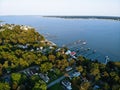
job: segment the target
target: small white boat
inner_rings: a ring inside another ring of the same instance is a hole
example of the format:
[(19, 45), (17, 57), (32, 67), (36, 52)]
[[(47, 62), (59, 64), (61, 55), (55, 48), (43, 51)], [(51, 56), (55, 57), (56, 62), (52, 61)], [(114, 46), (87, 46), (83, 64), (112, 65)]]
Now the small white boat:
[(85, 42), (81, 43), (84, 45), (87, 43)]

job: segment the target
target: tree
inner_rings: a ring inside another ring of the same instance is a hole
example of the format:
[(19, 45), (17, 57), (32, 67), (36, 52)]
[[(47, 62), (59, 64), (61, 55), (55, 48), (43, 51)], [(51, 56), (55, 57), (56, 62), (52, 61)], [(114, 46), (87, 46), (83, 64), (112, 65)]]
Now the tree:
[(60, 70), (64, 70), (69, 64), (67, 60), (65, 59), (61, 60), (57, 60), (56, 65)]
[(113, 85), (112, 86), (112, 90), (120, 90), (120, 84), (115, 84)]
[(13, 81), (12, 84), (12, 89), (15, 90), (17, 89), (18, 85), (19, 84), (15, 81)]
[(27, 81), (28, 79), (26, 75), (25, 74), (21, 74), (21, 83), (23, 83)]
[(33, 62), (35, 62), (35, 64), (40, 65), (42, 61), (42, 60), (43, 59), (39, 58)]
[(55, 70), (54, 68), (54, 71), (56, 75), (60, 75), (61, 72), (60, 71), (57, 67)]
[(83, 58), (83, 56), (79, 56), (78, 59), (79, 60), (82, 62), (86, 59)]
[(36, 83), (35, 82), (39, 81), (40, 77), (38, 75), (34, 75), (30, 77), (30, 82), (31, 80), (32, 85)]
[(3, 67), (1, 63), (0, 64), (0, 77), (2, 74), (2, 67)]
[(59, 53), (61, 52), (56, 52), (56, 57), (59, 58), (61, 54)]
[(41, 56), (42, 61), (47, 61), (49, 59), (44, 55)]
[(24, 85), (23, 84), (19, 86), (18, 86), (17, 90), (26, 90)]
[(42, 72), (46, 72), (50, 70), (50, 68), (51, 70), (53, 66), (52, 63), (47, 62), (42, 64), (41, 65), (40, 69)]
[(10, 90), (10, 87), (8, 83), (1, 83), (0, 81), (0, 90)]
[(48, 58), (51, 62), (54, 62), (56, 57), (53, 55), (49, 55)]
[(76, 68), (79, 72), (83, 72), (83, 67), (81, 65)]
[[(91, 65), (90, 74), (94, 76), (101, 76), (100, 75), (99, 64), (97, 63), (92, 63)], [(99, 77), (97, 77), (97, 78), (98, 78)]]
[(91, 75), (95, 76), (99, 74), (100, 74), (100, 73), (99, 69), (96, 69), (94, 68), (90, 70), (91, 74)]
[(21, 68), (24, 68), (29, 66), (28, 62), (24, 60), (21, 58), (19, 60), (19, 64)]
[(75, 61), (74, 59), (73, 59), (69, 61), (69, 65), (71, 66), (74, 65)]
[(80, 90), (89, 90), (90, 86), (90, 82), (83, 82), (80, 86)]
[[(105, 82), (102, 87), (103, 89), (104, 90), (110, 90), (110, 85), (109, 87), (108, 83)], [(113, 90), (114, 90), (114, 89), (113, 88)]]
[(42, 80), (38, 80), (40, 81), (36, 82), (32, 90), (47, 90), (47, 86), (46, 83)]
[(12, 73), (11, 76), (12, 81), (18, 83), (16, 84), (20, 84), (21, 80), (21, 74), (19, 73)]

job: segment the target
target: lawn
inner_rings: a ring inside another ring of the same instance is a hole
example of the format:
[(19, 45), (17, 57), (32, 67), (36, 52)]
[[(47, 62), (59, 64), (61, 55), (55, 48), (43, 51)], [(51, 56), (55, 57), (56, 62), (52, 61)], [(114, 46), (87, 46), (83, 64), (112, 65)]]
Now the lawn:
[(49, 90), (63, 90), (63, 88), (61, 84), (59, 83), (56, 84), (48, 89)]
[(49, 76), (50, 80), (47, 84), (51, 83), (52, 82), (62, 76), (64, 75), (61, 73), (58, 75), (57, 75), (53, 72), (52, 71), (48, 73), (48, 78)]

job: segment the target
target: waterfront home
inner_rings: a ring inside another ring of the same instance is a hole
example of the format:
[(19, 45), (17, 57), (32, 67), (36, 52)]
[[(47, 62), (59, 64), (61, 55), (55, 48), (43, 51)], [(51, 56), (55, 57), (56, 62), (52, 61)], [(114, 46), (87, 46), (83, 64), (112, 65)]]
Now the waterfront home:
[(61, 48), (59, 48), (55, 51), (57, 52), (61, 50)]
[(2, 25), (4, 24), (0, 24), (0, 27), (4, 26)]
[(71, 52), (72, 51), (68, 50), (64, 53), (67, 55), (71, 54)]
[(72, 56), (76, 55), (76, 51), (75, 53), (74, 51), (69, 54)]
[(67, 90), (72, 90), (71, 84), (72, 83), (66, 80), (64, 80), (63, 79), (62, 84)]
[(32, 29), (32, 27), (24, 25), (21, 25), (20, 28), (21, 30), (25, 30)]

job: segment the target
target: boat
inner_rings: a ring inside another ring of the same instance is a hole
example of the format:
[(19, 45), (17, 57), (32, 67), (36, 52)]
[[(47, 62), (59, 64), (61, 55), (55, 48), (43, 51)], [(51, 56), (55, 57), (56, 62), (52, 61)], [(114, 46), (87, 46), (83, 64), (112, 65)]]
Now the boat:
[(85, 41), (81, 44), (85, 45), (87, 43)]

